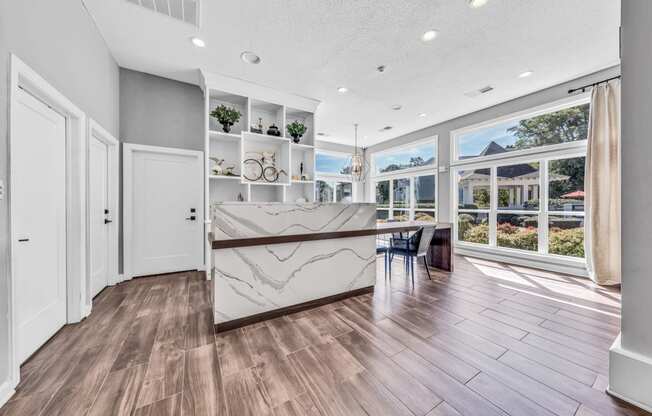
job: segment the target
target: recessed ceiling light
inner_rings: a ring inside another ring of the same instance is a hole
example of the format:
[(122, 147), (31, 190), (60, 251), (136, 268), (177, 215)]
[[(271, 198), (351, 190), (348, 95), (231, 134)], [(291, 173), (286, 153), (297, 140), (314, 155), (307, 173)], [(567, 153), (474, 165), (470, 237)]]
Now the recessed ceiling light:
[(487, 4), (488, 0), (468, 0), (468, 3), (471, 8), (479, 8)]
[(256, 54), (254, 52), (248, 51), (243, 51), (240, 56), (242, 61), (246, 63), (253, 64), (258, 64), (261, 62), (261, 58)]
[(438, 33), (438, 31), (433, 29), (427, 31), (422, 34), (421, 38), (424, 42), (428, 42), (431, 41), (437, 37)]
[(197, 37), (193, 37), (192, 36), (191, 41), (196, 47), (200, 47), (202, 48), (206, 46), (205, 42), (201, 39)]
[(418, 117), (422, 117), (422, 118), (427, 116), (427, 114), (425, 113), (420, 113), (419, 112)]
[(348, 88), (347, 88), (343, 86), (342, 87), (338, 87), (337, 91), (340, 93), (344, 93), (348, 92)]
[(533, 71), (528, 70), (518, 75), (519, 78), (525, 78), (531, 76), (533, 73)]
[(391, 107), (393, 111), (394, 110), (397, 111), (402, 109), (402, 106), (400, 104), (396, 104)]
[(386, 126), (382, 128), (378, 131), (387, 131), (392, 129), (392, 126)]

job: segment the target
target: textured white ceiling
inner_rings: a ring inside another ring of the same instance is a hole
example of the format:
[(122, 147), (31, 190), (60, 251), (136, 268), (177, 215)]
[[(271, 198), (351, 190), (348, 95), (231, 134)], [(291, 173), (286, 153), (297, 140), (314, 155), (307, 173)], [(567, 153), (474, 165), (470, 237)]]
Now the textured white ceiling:
[[(360, 144), (370, 145), (611, 66), (618, 63), (618, 30), (620, 18), (620, 0), (490, 0), (486, 7), (470, 9), (464, 0), (201, 0), (201, 29), (138, 7), (124, 0), (84, 0), (120, 66), (197, 84), (197, 68), (255, 82), (279, 89), (321, 100), (318, 130), (329, 134), (322, 139), (340, 143), (353, 144), (353, 122), (360, 123)], [(257, 65), (244, 64), (238, 56), (246, 49), (261, 55), (262, 63)], [(440, 35), (430, 43), (420, 41), (421, 33), (430, 28), (438, 29)], [(472, 99), (463, 94), (489, 85), (495, 88), (492, 92)], [(195, 48), (188, 39), (196, 34), (207, 42), (206, 49)], [(532, 69), (534, 76), (520, 80), (516, 75)], [(388, 66), (382, 75), (374, 70), (379, 64)], [(336, 93), (339, 86), (348, 86), (348, 94)], [(387, 132), (378, 132), (386, 124), (395, 127)], [(402, 104), (400, 112), (390, 109), (395, 104)], [(428, 117), (417, 117), (423, 111)]]

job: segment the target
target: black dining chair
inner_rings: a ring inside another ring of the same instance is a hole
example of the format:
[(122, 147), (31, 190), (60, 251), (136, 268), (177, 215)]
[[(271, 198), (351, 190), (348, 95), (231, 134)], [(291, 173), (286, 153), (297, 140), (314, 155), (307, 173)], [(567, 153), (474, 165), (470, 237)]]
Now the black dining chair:
[(406, 274), (411, 274), (413, 286), (414, 284), (414, 266), (413, 262), (415, 259), (422, 258), (425, 267), (430, 280), (432, 280), (427, 263), (426, 256), (435, 232), (435, 225), (432, 226), (425, 226), (418, 229), (411, 237), (406, 240), (390, 240), (390, 265), (392, 260), (393, 255), (397, 254), (404, 256), (406, 263)]
[(385, 277), (386, 279), (389, 271), (389, 277), (391, 281), (391, 274), (390, 251), (390, 245), (388, 241), (377, 236), (376, 243), (376, 253), (377, 255), (382, 253), (384, 256), (384, 265)]

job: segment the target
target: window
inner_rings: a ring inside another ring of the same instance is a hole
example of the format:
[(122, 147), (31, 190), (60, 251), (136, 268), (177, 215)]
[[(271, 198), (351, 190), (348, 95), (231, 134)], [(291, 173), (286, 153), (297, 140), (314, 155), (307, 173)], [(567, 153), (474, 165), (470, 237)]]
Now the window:
[(429, 141), (397, 149), (393, 149), (372, 156), (373, 164), (373, 181), (375, 189), (378, 222), (384, 222), (389, 220), (400, 221), (416, 220), (421, 221), (436, 221), (436, 213), (437, 178), (436, 171), (436, 141), (430, 138)]
[[(452, 134), (460, 153), (460, 159), (451, 164), (456, 180), (456, 236), (458, 242), (541, 254), (584, 258), (584, 177), (589, 103), (575, 103), (564, 108), (555, 107), (549, 111), (503, 123), (466, 132), (459, 136)], [(476, 152), (481, 147), (488, 151)]]
[(349, 203), (353, 202), (352, 182), (341, 182), (322, 180), (317, 180), (315, 188), (315, 200), (318, 202), (336, 202)]
[(353, 202), (353, 185), (350, 178), (351, 160), (351, 155), (343, 153), (317, 151), (315, 157), (316, 176), (315, 189), (315, 201), (320, 202), (336, 202), (349, 203)]
[(340, 175), (350, 175), (351, 171), (351, 156), (349, 155), (318, 151), (315, 157), (315, 167), (317, 174)]
[(518, 117), (482, 128), (476, 129), (459, 134), (455, 139), (455, 143), (457, 151), (454, 160), (465, 160), (490, 156), (551, 145), (556, 145), (584, 140), (587, 136), (589, 109), (588, 102), (564, 107), (552, 111), (536, 112), (525, 117)]
[(374, 163), (374, 171), (376, 175), (390, 173), (410, 169), (420, 168), (432, 166), (436, 165), (435, 142), (429, 142), (423, 144), (376, 154), (373, 159)]

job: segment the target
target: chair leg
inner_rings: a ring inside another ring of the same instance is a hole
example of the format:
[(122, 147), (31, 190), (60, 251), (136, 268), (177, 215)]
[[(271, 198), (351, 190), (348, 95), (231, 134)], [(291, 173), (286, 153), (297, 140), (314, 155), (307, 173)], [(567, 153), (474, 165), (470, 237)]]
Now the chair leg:
[(425, 256), (424, 255), (423, 260), (424, 266), (427, 272), (429, 280), (432, 280), (431, 277), (428, 266), (427, 261)]
[(414, 286), (414, 266), (412, 256), (410, 256), (409, 259), (409, 265), (411, 273), (412, 282), (413, 288)]

